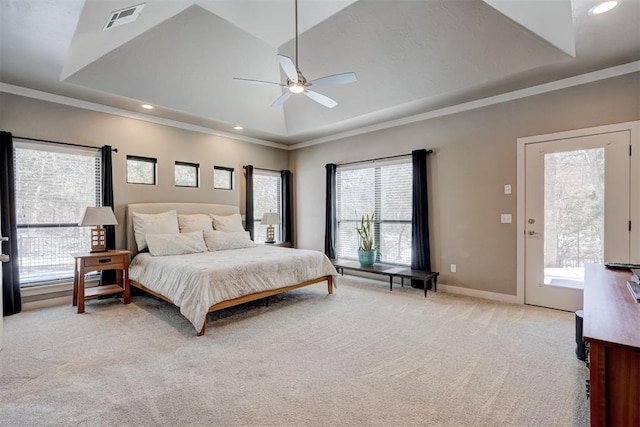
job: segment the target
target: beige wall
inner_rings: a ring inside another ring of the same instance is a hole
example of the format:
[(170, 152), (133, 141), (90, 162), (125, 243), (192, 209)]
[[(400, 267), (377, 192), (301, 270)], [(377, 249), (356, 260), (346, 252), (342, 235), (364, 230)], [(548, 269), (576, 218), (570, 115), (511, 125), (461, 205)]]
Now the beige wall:
[[(16, 136), (35, 138), (94, 146), (110, 145), (118, 150), (113, 156), (115, 211), (119, 224), (124, 224), (125, 208), (128, 203), (170, 201), (232, 204), (244, 211), (244, 195), (245, 183), (242, 166), (248, 164), (264, 168), (279, 170), (288, 168), (288, 151), (204, 134), (128, 118), (51, 103), (4, 93), (0, 93), (0, 129), (11, 132)], [(126, 158), (127, 154), (158, 158), (158, 182), (155, 186), (126, 184)], [(182, 188), (174, 186), (174, 161), (200, 163), (200, 188)], [(233, 191), (213, 189), (213, 165), (234, 167), (234, 187)], [(117, 226), (117, 245), (124, 246), (124, 227)]]
[[(434, 153), (429, 158), (429, 190), (432, 269), (440, 272), (442, 282), (450, 285), (516, 296), (516, 139), (520, 137), (629, 121), (640, 119), (640, 73), (634, 74), (439, 118), (433, 119), (313, 146), (291, 152), (290, 163), (296, 177), (296, 195), (297, 247), (323, 250), (324, 246), (325, 165), (406, 153), (419, 148), (433, 149)], [(512, 213), (514, 220), (512, 224), (500, 224), (500, 213)], [(512, 184), (512, 195), (504, 195), (504, 184)], [(457, 274), (448, 273), (451, 263), (457, 264)]]
[[(640, 73), (625, 76), (511, 102), (344, 139), (289, 152), (272, 148), (107, 114), (90, 111), (7, 94), (0, 94), (0, 128), (20, 136), (99, 146), (109, 144), (119, 150), (114, 156), (114, 188), (117, 218), (123, 222), (126, 203), (138, 202), (175, 201), (211, 202), (239, 205), (244, 211), (244, 181), (241, 165), (248, 164), (276, 170), (289, 167), (294, 172), (296, 201), (296, 243), (298, 247), (322, 250), (324, 245), (325, 165), (406, 153), (419, 148), (434, 149), (429, 159), (429, 196), (433, 270), (440, 271), (442, 282), (450, 285), (510, 295), (516, 295), (516, 225), (499, 223), (500, 213), (516, 214), (516, 138), (640, 119)], [(126, 154), (158, 157), (159, 177), (157, 187), (125, 184)], [(177, 188), (173, 186), (173, 164), (175, 160), (201, 163), (201, 185), (199, 189)], [(235, 189), (231, 192), (212, 189), (212, 168), (213, 164), (235, 167)], [(123, 228), (118, 226), (118, 245), (124, 244)], [(504, 184), (512, 184), (512, 195), (503, 195)], [(457, 264), (457, 274), (448, 273), (451, 262)]]

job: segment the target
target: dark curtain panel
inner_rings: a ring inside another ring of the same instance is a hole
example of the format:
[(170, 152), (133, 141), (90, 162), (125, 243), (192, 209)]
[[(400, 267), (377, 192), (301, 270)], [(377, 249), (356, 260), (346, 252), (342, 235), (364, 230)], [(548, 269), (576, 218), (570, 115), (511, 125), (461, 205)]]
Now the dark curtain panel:
[[(113, 186), (112, 163), (112, 146), (106, 145), (101, 148), (101, 171), (102, 193), (102, 206), (110, 206), (114, 211), (114, 197)], [(115, 225), (107, 225), (103, 227), (106, 229), (106, 245), (108, 250), (112, 250), (116, 248), (115, 235)], [(103, 270), (101, 276), (100, 285), (107, 284), (112, 284), (116, 282), (116, 270)]]
[[(427, 166), (427, 151), (423, 149), (412, 151), (413, 179), (412, 204), (412, 248), (411, 269), (431, 271), (428, 219)], [(423, 287), (422, 281), (412, 280), (412, 286), (417, 287)]]
[(325, 253), (329, 259), (336, 259), (337, 222), (336, 211), (336, 164), (325, 164), (326, 172), (326, 203), (325, 226)]
[(282, 183), (281, 187), (282, 191), (282, 219), (281, 238), (283, 242), (289, 242), (293, 244), (294, 242), (293, 205), (293, 184), (292, 173), (288, 170), (282, 170), (281, 175)]
[(252, 164), (244, 166), (246, 179), (246, 191), (245, 224), (245, 228), (250, 234), (252, 241), (254, 237), (254, 213), (253, 190), (253, 168)]
[(13, 143), (12, 134), (8, 132), (0, 132), (0, 233), (9, 240), (1, 243), (2, 253), (10, 257), (9, 262), (2, 264), (3, 317), (21, 312), (21, 299), (19, 279), (18, 256), (18, 241), (16, 215)]

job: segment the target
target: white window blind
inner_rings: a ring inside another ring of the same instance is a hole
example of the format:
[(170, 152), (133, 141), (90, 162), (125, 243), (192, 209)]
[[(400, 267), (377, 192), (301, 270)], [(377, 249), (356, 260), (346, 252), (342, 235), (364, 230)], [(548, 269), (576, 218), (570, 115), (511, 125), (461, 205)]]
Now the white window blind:
[[(267, 226), (260, 223), (264, 213), (269, 212), (277, 212), (282, 219), (281, 188), (282, 184), (281, 175), (276, 172), (272, 172), (255, 170), (253, 177), (254, 201), (254, 242), (264, 242), (266, 239)], [(275, 225), (275, 240), (281, 241), (281, 230), (279, 225)]]
[(18, 232), (19, 272), (21, 286), (53, 281), (73, 277), (74, 261), (70, 254), (74, 252), (88, 251), (90, 247), (90, 228), (78, 226), (86, 206), (99, 206), (101, 201), (101, 159), (98, 150), (73, 148), (50, 144), (28, 143), (17, 141), (14, 149), (16, 206), (16, 215)]
[(337, 226), (337, 254), (338, 258), (356, 259), (359, 242), (355, 228), (359, 223), (363, 215), (375, 214), (374, 234), (375, 242), (379, 247), (381, 253), (378, 257), (378, 261), (405, 265), (410, 265), (411, 261), (412, 182), (412, 165), (410, 161), (403, 160), (390, 163), (373, 163), (355, 168), (338, 167), (336, 174)]
[(175, 161), (174, 180), (175, 186), (180, 187), (198, 187), (199, 183), (199, 164), (189, 163), (185, 162), (181, 162)]

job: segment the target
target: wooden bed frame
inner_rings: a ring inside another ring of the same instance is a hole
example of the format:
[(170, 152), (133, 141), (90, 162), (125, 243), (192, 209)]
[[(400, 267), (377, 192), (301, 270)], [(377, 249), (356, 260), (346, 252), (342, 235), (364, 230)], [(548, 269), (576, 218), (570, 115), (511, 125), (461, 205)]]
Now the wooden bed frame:
[[(172, 210), (176, 210), (178, 214), (203, 214), (229, 215), (240, 212), (237, 206), (213, 204), (197, 203), (140, 203), (127, 205), (126, 216), (126, 226), (127, 248), (133, 252), (133, 257), (138, 252), (133, 229), (133, 213), (160, 213)], [(333, 293), (333, 277), (330, 275), (323, 276), (297, 284), (275, 289), (259, 292), (220, 302), (209, 307), (208, 313), (275, 295), (306, 286), (326, 281), (329, 295)], [(131, 285), (174, 305), (177, 305), (168, 298), (148, 288), (142, 284), (133, 280), (129, 280)], [(206, 317), (202, 327), (196, 336), (204, 336), (206, 327)]]

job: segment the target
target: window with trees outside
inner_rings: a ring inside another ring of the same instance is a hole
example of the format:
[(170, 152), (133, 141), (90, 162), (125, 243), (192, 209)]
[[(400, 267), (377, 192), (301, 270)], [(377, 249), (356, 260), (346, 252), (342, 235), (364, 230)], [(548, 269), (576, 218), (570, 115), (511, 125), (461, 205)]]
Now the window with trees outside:
[(214, 189), (220, 189), (231, 190), (233, 187), (233, 175), (234, 169), (232, 168), (220, 166), (214, 166), (213, 177), (214, 175)]
[(78, 227), (86, 206), (99, 206), (101, 201), (101, 159), (99, 150), (75, 148), (50, 144), (29, 143), (16, 140), (14, 151), (15, 176), (16, 216), (17, 224), (20, 286), (28, 286), (42, 284), (60, 280), (67, 280), (73, 277), (74, 269), (74, 259), (70, 254), (76, 252), (88, 252), (90, 248), (90, 227)]
[(336, 249), (338, 258), (356, 259), (359, 244), (356, 227), (360, 222), (363, 215), (375, 214), (374, 229), (374, 240), (380, 251), (376, 261), (404, 265), (411, 265), (412, 180), (412, 160), (401, 159), (400, 161), (338, 167), (336, 173), (336, 182), (337, 236)]
[[(254, 241), (258, 243), (266, 242), (267, 225), (262, 225), (261, 221), (264, 213), (271, 212), (279, 213), (280, 218), (282, 218), (281, 189), (282, 185), (280, 172), (272, 172), (255, 170), (253, 175), (254, 209)], [(274, 225), (276, 242), (281, 240), (281, 229), (280, 225)]]
[(156, 185), (156, 169), (157, 159), (137, 156), (127, 155), (127, 183), (134, 184), (139, 184)]
[(198, 187), (199, 179), (199, 164), (175, 161), (175, 186), (180, 187)]

